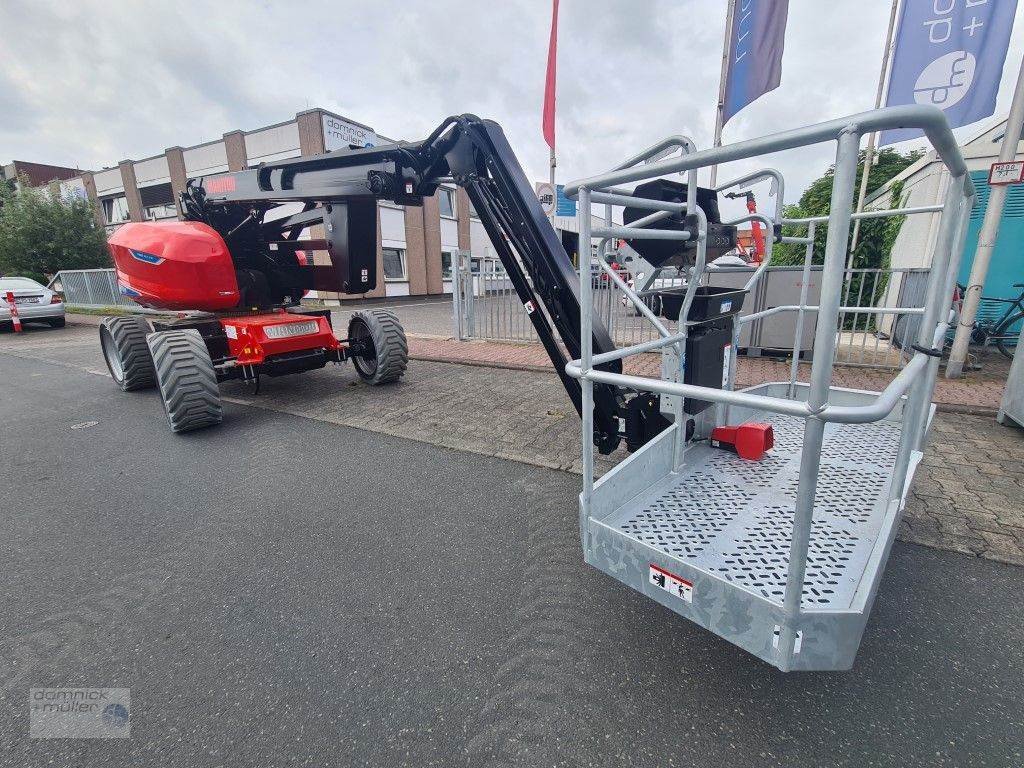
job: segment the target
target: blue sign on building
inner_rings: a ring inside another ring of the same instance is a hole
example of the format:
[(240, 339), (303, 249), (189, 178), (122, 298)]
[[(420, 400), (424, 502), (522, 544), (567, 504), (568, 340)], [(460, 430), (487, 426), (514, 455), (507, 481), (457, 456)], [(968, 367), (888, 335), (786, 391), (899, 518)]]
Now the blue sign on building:
[(564, 185), (557, 185), (556, 204), (555, 216), (575, 217), (577, 213), (577, 202), (565, 196), (564, 191)]

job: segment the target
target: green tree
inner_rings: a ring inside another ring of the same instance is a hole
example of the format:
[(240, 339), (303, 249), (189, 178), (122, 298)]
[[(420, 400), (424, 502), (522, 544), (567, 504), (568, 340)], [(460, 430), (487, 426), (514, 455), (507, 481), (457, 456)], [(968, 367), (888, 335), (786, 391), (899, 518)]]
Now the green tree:
[(35, 189), (28, 187), (26, 179), (21, 179), (20, 189), (0, 183), (0, 274), (29, 276), (44, 283), (61, 269), (82, 269), (107, 267), (111, 264), (104, 230), (95, 223), (93, 203), (78, 196), (62, 196), (50, 192), (58, 188)]
[[(888, 268), (891, 250), (905, 217), (900, 216), (862, 220), (857, 243), (850, 263), (853, 270)], [(784, 217), (791, 219), (828, 215), (833, 187), (835, 169), (833, 165), (807, 188), (797, 204), (785, 206)], [(872, 307), (883, 294), (889, 284), (886, 274), (854, 272), (844, 280), (843, 304)], [(922, 151), (902, 153), (892, 149), (882, 149), (876, 155), (876, 162), (870, 169), (867, 188), (869, 196), (921, 157)], [(776, 265), (802, 265), (805, 258), (805, 246), (798, 244), (779, 244), (774, 247), (772, 263)], [(819, 222), (816, 226), (811, 263), (823, 264), (828, 225)], [(898, 208), (904, 205), (902, 181), (892, 183), (884, 200), (871, 207)], [(807, 236), (807, 226), (791, 226), (783, 226), (783, 236)], [(861, 152), (854, 187), (855, 193), (859, 190), (865, 155)], [(867, 317), (851, 315), (845, 320), (848, 326), (856, 322), (865, 324), (875, 322)], [(852, 228), (844, 250), (849, 254)]]

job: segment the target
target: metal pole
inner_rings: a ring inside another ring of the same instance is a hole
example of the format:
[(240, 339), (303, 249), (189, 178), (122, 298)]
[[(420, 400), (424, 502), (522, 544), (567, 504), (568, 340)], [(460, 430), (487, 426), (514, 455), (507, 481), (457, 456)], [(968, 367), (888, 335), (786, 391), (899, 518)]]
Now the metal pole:
[(795, 329), (793, 355), (791, 366), (788, 396), (792, 399), (795, 395), (795, 387), (798, 377), (800, 357), (804, 328), (804, 322), (813, 253), (813, 248), (816, 225), (814, 221), (808, 225), (807, 234), (808, 240), (805, 250), (805, 255), (802, 273), (799, 303), (800, 308), (797, 314), (797, 321)]
[[(933, 340), (937, 323), (945, 317), (939, 313), (949, 308), (951, 287), (948, 283), (949, 272), (958, 267), (957, 246), (962, 250), (962, 242), (959, 238), (966, 229), (966, 218), (969, 214), (964, 195), (965, 185), (968, 178), (966, 174), (952, 178), (947, 188), (938, 234), (931, 258), (931, 268), (926, 289), (923, 312), (918, 330), (917, 340), (918, 346), (929, 347)], [(938, 359), (932, 356), (923, 375), (919, 376), (909, 390), (903, 410), (900, 442), (893, 470), (893, 478), (904, 478), (912, 452), (919, 449), (926, 428)], [(890, 499), (900, 498), (903, 489), (894, 484), (890, 491)]]
[[(834, 359), (834, 354), (848, 234), (850, 229), (860, 138), (854, 127), (850, 127), (840, 134), (837, 143), (835, 171), (821, 285), (821, 294), (807, 404), (811, 413), (818, 414), (827, 406)], [(787, 672), (791, 667), (800, 614), (800, 609), (813, 516), (825, 422), (816, 415), (811, 415), (805, 424), (796, 504), (794, 510), (793, 528), (778, 649), (780, 668)]]
[[(733, 25), (735, 9), (735, 0), (728, 0), (720, 75), (720, 83), (716, 114), (716, 119), (713, 142), (714, 147), (721, 146), (722, 131), (724, 126), (723, 115), (727, 76), (729, 71), (731, 40), (731, 34)], [(710, 177), (709, 186), (713, 189), (716, 185), (718, 167), (716, 163), (710, 167)]]
[[(581, 335), (581, 369), (584, 374), (589, 372), (592, 366), (593, 340), (592, 315), (593, 309), (591, 266), (591, 212), (590, 190), (582, 187), (579, 194), (580, 211), (578, 215)], [(590, 514), (594, 483), (594, 382), (585, 378), (582, 383), (582, 435), (583, 487), (581, 496), (580, 523), (583, 547), (586, 556), (589, 549), (589, 537), (587, 533), (587, 521)]]
[(555, 178), (556, 174), (556, 168), (557, 164), (556, 159), (555, 147), (551, 146), (549, 154), (549, 175), (552, 192), (554, 197), (550, 218), (553, 228), (554, 226), (557, 209), (557, 202), (558, 198)]
[[(961, 316), (957, 328), (946, 371), (946, 378), (958, 378), (962, 376), (971, 335), (992, 255), (997, 242), (1007, 191), (1006, 185), (992, 185), (966, 289)], [(1024, 123), (1024, 60), (1022, 60), (998, 161), (1009, 162), (1015, 158)]]
[(452, 270), (452, 294), (453, 338), (457, 341), (464, 341), (462, 323), (462, 305), (460, 293), (461, 289), (461, 270), (463, 255), (462, 250), (456, 250), (454, 256)]
[[(880, 108), (889, 65), (892, 44), (899, 0), (893, 0), (892, 2), (883, 55), (882, 63), (876, 92), (875, 109)], [(868, 178), (873, 159), (876, 139), (876, 132), (871, 132), (868, 136), (864, 165), (856, 209), (856, 213), (860, 213), (863, 209), (867, 192)], [(850, 249), (850, 257), (852, 266), (852, 255), (859, 238), (860, 220), (856, 219), (854, 223)]]

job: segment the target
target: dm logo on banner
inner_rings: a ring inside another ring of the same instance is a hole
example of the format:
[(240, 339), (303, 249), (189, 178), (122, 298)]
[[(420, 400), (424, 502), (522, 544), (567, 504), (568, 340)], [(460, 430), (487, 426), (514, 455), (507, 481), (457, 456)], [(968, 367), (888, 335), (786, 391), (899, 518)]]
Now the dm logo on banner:
[[(902, 7), (886, 102), (887, 106), (914, 104), (931, 105), (943, 110), (953, 128), (966, 125), (993, 114), (1018, 0), (904, 0)], [(923, 136), (918, 129), (898, 129), (883, 132), (879, 144), (884, 145)]]

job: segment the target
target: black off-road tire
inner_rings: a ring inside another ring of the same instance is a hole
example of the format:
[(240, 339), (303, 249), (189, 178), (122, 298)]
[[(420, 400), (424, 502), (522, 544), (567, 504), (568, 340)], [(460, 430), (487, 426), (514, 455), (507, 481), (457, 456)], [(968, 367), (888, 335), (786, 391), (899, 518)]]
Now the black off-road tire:
[(369, 309), (354, 313), (350, 319), (348, 336), (356, 345), (364, 348), (364, 352), (352, 355), (354, 367), (361, 378), (373, 385), (391, 383), (399, 380), (405, 373), (408, 363), (408, 344), (405, 333), (397, 317), (391, 311), (380, 309)]
[(175, 433), (181, 433), (215, 425), (222, 421), (223, 413), (215, 370), (207, 348), (199, 332), (194, 329), (158, 331), (147, 338), (156, 373), (157, 383), (171, 430)]
[(100, 336), (101, 346), (107, 366), (113, 380), (124, 391), (135, 391), (153, 387), (156, 382), (156, 376), (151, 355), (146, 339), (151, 330), (147, 321), (139, 316), (106, 317), (100, 324)]

